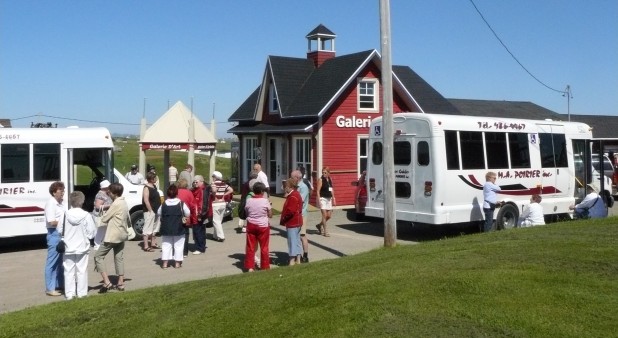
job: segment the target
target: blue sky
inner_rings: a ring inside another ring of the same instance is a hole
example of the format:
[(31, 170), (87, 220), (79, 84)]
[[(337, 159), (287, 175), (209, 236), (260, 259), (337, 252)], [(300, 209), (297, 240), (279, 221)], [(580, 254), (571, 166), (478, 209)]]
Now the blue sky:
[[(188, 106), (193, 102), (194, 111), (203, 122), (210, 123), (214, 110), (219, 138), (232, 126), (226, 120), (260, 83), (268, 55), (306, 58), (307, 47), (306, 34), (321, 23), (337, 34), (336, 51), (339, 56), (380, 47), (379, 0), (255, 1), (139, 0), (84, 1), (52, 0), (0, 0), (0, 118), (10, 118), (15, 127), (27, 127), (32, 122), (51, 122), (59, 125), (106, 126), (114, 133), (138, 133), (146, 97), (146, 118), (151, 124), (167, 110), (168, 104), (181, 100)], [(572, 114), (618, 115), (618, 0), (473, 0), (476, 5), (508, 48), (531, 73), (549, 87), (560, 91), (570, 84), (573, 94), (569, 107)], [(408, 65), (447, 98), (530, 101), (559, 113), (567, 113), (567, 99), (557, 92), (545, 87), (525, 72), (500, 44), (476, 12), (470, 0), (390, 0), (393, 64)], [(65, 118), (100, 122), (70, 121)]]

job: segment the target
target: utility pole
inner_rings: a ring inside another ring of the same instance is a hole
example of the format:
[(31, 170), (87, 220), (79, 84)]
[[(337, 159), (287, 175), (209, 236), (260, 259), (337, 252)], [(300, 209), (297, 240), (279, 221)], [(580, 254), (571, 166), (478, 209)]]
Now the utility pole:
[(392, 247), (396, 246), (397, 233), (396, 228), (395, 191), (394, 170), (394, 148), (393, 103), (392, 74), (391, 41), (390, 18), (390, 5), (389, 0), (380, 0), (380, 16), (381, 56), (382, 60), (381, 65), (381, 70), (383, 97), (383, 152), (384, 170), (383, 174), (384, 190), (384, 226), (385, 230), (384, 237), (384, 247)]

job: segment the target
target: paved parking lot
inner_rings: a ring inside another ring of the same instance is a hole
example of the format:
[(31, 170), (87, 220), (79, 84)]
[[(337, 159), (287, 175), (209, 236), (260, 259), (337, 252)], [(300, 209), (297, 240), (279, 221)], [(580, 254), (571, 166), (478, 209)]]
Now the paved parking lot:
[[(142, 251), (140, 242), (128, 242), (125, 250), (126, 290), (132, 290), (154, 286), (242, 273), (244, 255), (245, 235), (236, 231), (238, 219), (224, 223), (226, 238), (224, 243), (207, 240), (207, 254), (187, 256), (181, 269), (170, 268), (164, 271), (160, 267), (160, 250), (148, 253)], [(22, 309), (32, 306), (63, 300), (63, 297), (49, 297), (44, 294), (44, 264), (46, 256), (45, 238), (41, 236), (27, 243), (22, 242), (10, 243), (3, 242), (0, 246), (0, 283), (3, 287), (0, 292), (0, 313)], [(320, 211), (310, 212), (308, 234), (310, 245), (309, 257), (311, 262), (341, 257), (368, 251), (383, 246), (384, 225), (382, 220), (371, 219), (362, 221), (354, 221), (350, 210), (335, 210), (330, 223), (331, 238), (318, 235), (315, 226), (320, 220)], [(476, 228), (465, 228), (414, 226), (404, 223), (397, 226), (397, 243), (401, 245), (435, 240), (443, 238), (478, 232)], [(285, 229), (277, 225), (272, 225), (270, 247), (272, 267), (278, 269), (284, 269), (288, 259)], [(92, 253), (89, 264), (89, 296), (97, 296), (101, 281), (100, 274), (93, 271)], [(109, 274), (113, 274), (113, 258), (111, 253), (106, 259)], [(618, 202), (609, 212), (609, 216), (618, 215)], [(276, 215), (271, 222), (277, 224), (280, 218)], [(212, 233), (212, 229), (208, 229), (208, 238)]]
[[(181, 269), (170, 268), (164, 271), (159, 267), (160, 250), (148, 253), (141, 250), (140, 242), (127, 242), (125, 251), (126, 289), (132, 290), (154, 286), (242, 273), (242, 263), (244, 256), (245, 234), (235, 232), (237, 219), (224, 223), (226, 238), (224, 243), (208, 241), (206, 255), (188, 255)], [(57, 301), (62, 301), (64, 297), (49, 297), (44, 294), (44, 264), (46, 256), (45, 237), (36, 237), (36, 244), (14, 244), (0, 248), (0, 264), (2, 271), (0, 283), (3, 287), (0, 293), (0, 313)], [(347, 256), (383, 246), (383, 226), (380, 220), (357, 222), (349, 220), (346, 210), (336, 210), (330, 223), (331, 238), (318, 235), (315, 226), (320, 220), (320, 212), (309, 212), (309, 232), (310, 248), (309, 257), (311, 262)], [(270, 252), (273, 265), (285, 265), (288, 259), (285, 228), (274, 224), (271, 228)], [(436, 234), (425, 237), (417, 231), (411, 231), (408, 226), (401, 226), (398, 231), (400, 244), (413, 243), (419, 240), (430, 240)], [(89, 265), (89, 296), (97, 295), (101, 280), (100, 274), (93, 272), (94, 266), (91, 253)], [(108, 273), (113, 274), (113, 258), (111, 252), (106, 259)], [(274, 216), (272, 223), (278, 223), (280, 217)], [(209, 238), (213, 229), (208, 229)], [(276, 269), (287, 269), (282, 266)]]

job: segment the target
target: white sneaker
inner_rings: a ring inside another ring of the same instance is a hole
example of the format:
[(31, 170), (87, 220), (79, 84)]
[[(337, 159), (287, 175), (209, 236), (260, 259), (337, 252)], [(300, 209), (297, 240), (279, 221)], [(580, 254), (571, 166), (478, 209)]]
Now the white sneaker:
[(246, 233), (247, 232), (246, 227), (242, 227), (241, 231), (242, 233)]
[(192, 254), (194, 255), (198, 255), (202, 254), (202, 252), (195, 250), (197, 251), (193, 251)]

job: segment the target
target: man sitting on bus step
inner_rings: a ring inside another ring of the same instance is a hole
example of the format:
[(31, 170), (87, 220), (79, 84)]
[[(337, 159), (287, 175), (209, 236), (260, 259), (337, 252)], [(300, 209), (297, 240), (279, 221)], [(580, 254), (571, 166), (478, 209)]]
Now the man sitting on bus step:
[(544, 217), (543, 209), (540, 204), (542, 197), (538, 194), (533, 194), (530, 199), (530, 204), (525, 208), (520, 217), (520, 227), (528, 227), (545, 224)]
[(574, 210), (574, 216), (577, 218), (602, 218), (607, 217), (607, 209), (604, 202), (602, 197), (598, 193), (599, 190), (594, 182), (590, 184), (587, 184), (587, 194), (582, 202), (578, 204), (569, 206), (569, 210)]
[(128, 172), (125, 176), (126, 179), (133, 184), (137, 185), (144, 184), (144, 178), (142, 174), (138, 172), (138, 168), (137, 165), (132, 165), (131, 168), (130, 172)]

